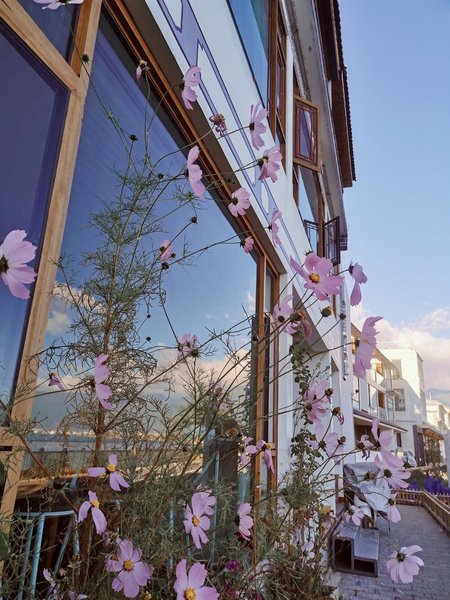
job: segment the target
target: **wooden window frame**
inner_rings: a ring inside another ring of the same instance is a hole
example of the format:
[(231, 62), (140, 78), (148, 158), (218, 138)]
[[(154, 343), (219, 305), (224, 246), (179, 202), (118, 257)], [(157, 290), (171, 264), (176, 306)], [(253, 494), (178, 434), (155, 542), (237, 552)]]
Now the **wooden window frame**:
[[(294, 95), (293, 142), (293, 161), (301, 166), (311, 169), (317, 172), (321, 172), (321, 138), (320, 115), (320, 107), (316, 104), (297, 95)], [(310, 138), (315, 137), (315, 157), (310, 153), (309, 157), (302, 155), (300, 140), (301, 140), (300, 131), (302, 120), (302, 115), (304, 111), (309, 112), (312, 116), (312, 134), (310, 131)]]
[[(62, 241), (78, 150), (85, 102), (89, 86), (89, 79), (102, 7), (106, 9), (118, 28), (120, 34), (138, 59), (147, 60), (155, 93), (165, 97), (165, 106), (178, 129), (188, 139), (198, 139), (200, 135), (193, 126), (179, 96), (167, 79), (146, 42), (137, 28), (123, 0), (85, 0), (81, 6), (75, 36), (78, 52), (74, 51), (69, 65), (17, 0), (8, 0), (8, 4), (0, 2), (0, 17), (17, 36), (69, 90), (69, 99), (49, 206), (49, 215), (43, 234), (41, 266), (37, 275), (18, 374), (17, 389), (33, 386), (37, 379), (36, 363), (30, 364), (28, 357), (35, 356), (42, 349)], [(12, 515), (21, 476), (21, 466), (25, 450), (17, 437), (10, 434), (8, 428), (2, 427), (0, 431), (1, 445), (0, 459), (10, 458), (4, 491), (0, 509), (5, 516)], [(257, 265), (257, 327), (260, 334), (264, 332), (264, 276), (266, 268), (270, 268), (274, 276), (274, 298), (278, 297), (279, 281), (276, 268), (265, 252), (256, 235), (252, 234), (259, 257)], [(256, 435), (260, 434), (263, 405), (263, 354), (258, 345), (257, 394), (255, 410), (256, 416)], [(34, 400), (30, 397), (25, 399), (15, 398), (11, 413), (11, 421), (19, 421), (29, 418)], [(202, 165), (210, 172), (221, 172), (204, 142), (199, 142), (202, 152)], [(277, 444), (278, 385), (274, 385), (274, 428), (273, 437), (275, 449)], [(228, 198), (232, 191), (226, 178), (218, 174), (220, 194)], [(247, 216), (238, 218), (244, 232), (252, 232), (252, 226)], [(260, 481), (260, 466), (255, 475), (255, 495)], [(274, 362), (277, 370), (278, 345), (275, 341)], [(80, 60), (80, 54), (86, 54), (90, 60), (86, 63)], [(276, 450), (273, 450), (274, 460), (276, 469)], [(269, 480), (276, 484), (276, 475)]]
[[(269, 82), (268, 105), (268, 117), (270, 128), (275, 139), (278, 139), (281, 153), (283, 157), (282, 162), (285, 167), (286, 133), (286, 103), (287, 99), (286, 84), (286, 67), (287, 37), (286, 28), (279, 0), (272, 0), (270, 8), (269, 39)], [(277, 102), (279, 94), (281, 95), (281, 109), (280, 111)], [(281, 83), (278, 87), (278, 77), (279, 73), (281, 77)]]

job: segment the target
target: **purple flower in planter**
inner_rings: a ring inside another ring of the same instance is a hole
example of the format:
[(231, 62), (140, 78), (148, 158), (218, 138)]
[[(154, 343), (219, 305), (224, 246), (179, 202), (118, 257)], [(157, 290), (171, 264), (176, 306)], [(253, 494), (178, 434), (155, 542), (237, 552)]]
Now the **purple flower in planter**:
[(277, 222), (282, 216), (282, 212), (278, 210), (274, 210), (272, 214), (271, 222), (269, 226), (269, 230), (271, 231), (273, 245), (276, 247), (282, 245), (280, 239), (278, 235), (279, 230), (279, 226)]
[(105, 516), (99, 507), (100, 503), (95, 492), (90, 491), (88, 492), (89, 500), (82, 503), (79, 510), (78, 521), (79, 523), (85, 520), (88, 514), (91, 509), (92, 517), (96, 530), (97, 534), (101, 534), (105, 531), (107, 526), (107, 522)]
[(159, 259), (163, 261), (169, 260), (169, 259), (173, 257), (173, 247), (170, 241), (171, 240), (164, 240), (161, 244), (160, 249), (159, 247), (160, 252)]
[(195, 102), (197, 99), (197, 94), (192, 88), (199, 85), (200, 81), (200, 75), (201, 69), (197, 66), (191, 66), (185, 74), (181, 85), (182, 89), (182, 98), (186, 108), (190, 110), (193, 109), (191, 102)]
[(263, 123), (264, 119), (266, 119), (268, 113), (266, 109), (261, 106), (261, 102), (258, 102), (255, 106), (251, 105), (250, 122), (249, 127), (252, 145), (257, 151), (264, 146), (264, 142), (261, 136), (266, 131), (266, 127)]
[(65, 387), (63, 382), (62, 381), (55, 373), (49, 372), (49, 387), (53, 386), (57, 386), (61, 391), (65, 391)]
[(419, 557), (415, 556), (416, 552), (422, 551), (421, 547), (417, 545), (413, 545), (408, 547), (401, 547), (400, 551), (394, 551), (390, 558), (386, 563), (387, 569), (392, 580), (396, 583), (411, 583), (414, 577), (418, 574), (420, 567), (424, 566), (423, 560)]
[(46, 9), (57, 10), (59, 7), (63, 5), (76, 4), (82, 4), (84, 0), (32, 0), (36, 3), (40, 4), (44, 4), (48, 5), (41, 8)]
[(250, 541), (250, 530), (253, 526), (254, 522), (252, 517), (250, 515), (251, 510), (251, 506), (249, 503), (245, 502), (239, 505), (237, 513), (236, 522), (241, 536), (248, 541)]
[(112, 404), (107, 401), (111, 397), (112, 393), (111, 387), (103, 383), (110, 375), (110, 371), (108, 366), (104, 364), (108, 358), (108, 354), (102, 354), (96, 358), (94, 364), (94, 378), (96, 395), (101, 405), (108, 410), (112, 410), (113, 408)]
[(263, 440), (259, 440), (256, 444), (256, 449), (258, 452), (263, 451), (263, 460), (267, 468), (270, 472), (274, 473), (274, 468), (271, 451), (272, 447), (272, 444), (267, 442)]
[(327, 300), (330, 296), (340, 294), (343, 281), (342, 275), (334, 275), (331, 273), (333, 266), (330, 259), (319, 256), (313, 252), (307, 254), (303, 267), (301, 266), (291, 257), (290, 262), (291, 267), (304, 278), (306, 282), (304, 287), (313, 291), (319, 300), (323, 301)]
[(383, 318), (381, 317), (369, 317), (364, 322), (360, 337), (358, 341), (355, 356), (355, 361), (353, 370), (355, 375), (360, 378), (365, 378), (366, 373), (366, 369), (369, 369), (371, 365), (371, 361), (376, 347), (376, 336), (375, 323)]
[(189, 183), (191, 187), (192, 191), (196, 197), (203, 198), (205, 193), (206, 189), (204, 185), (201, 180), (203, 173), (199, 165), (194, 163), (199, 158), (200, 150), (197, 145), (190, 149), (187, 160), (186, 173)]
[(363, 269), (358, 263), (350, 264), (349, 268), (349, 272), (351, 276), (354, 280), (354, 286), (352, 290), (350, 298), (350, 302), (351, 306), (355, 306), (359, 304), (361, 300), (361, 295), (360, 284), (366, 283), (368, 279), (366, 275), (364, 274)]
[(266, 178), (270, 178), (274, 184), (278, 180), (276, 173), (280, 168), (282, 158), (282, 154), (277, 146), (273, 146), (273, 147), (265, 151), (262, 157), (258, 162), (258, 164), (260, 167), (260, 171), (259, 180), (262, 180)]
[(106, 569), (111, 572), (118, 573), (112, 584), (112, 589), (117, 592), (123, 591), (126, 598), (134, 598), (138, 596), (141, 587), (146, 586), (153, 574), (153, 568), (146, 563), (141, 562), (142, 550), (138, 548), (134, 548), (131, 540), (125, 539), (117, 545), (117, 559), (110, 558), (106, 564)]
[(201, 563), (194, 563), (187, 573), (186, 566), (186, 559), (182, 559), (177, 565), (176, 570), (176, 579), (173, 590), (177, 593), (176, 600), (218, 600), (219, 595), (214, 587), (205, 587), (204, 584), (207, 574), (206, 568)]
[(205, 515), (210, 514), (210, 509), (206, 512), (207, 505), (204, 496), (205, 492), (197, 492), (192, 495), (191, 502), (191, 506), (187, 505), (184, 512), (184, 524), (186, 532), (191, 535), (196, 548), (201, 549), (202, 543), (205, 544), (209, 541), (205, 533), (210, 527), (210, 519)]
[(110, 454), (108, 458), (109, 461), (106, 467), (92, 467), (88, 468), (88, 474), (92, 477), (97, 477), (108, 474), (110, 487), (114, 490), (119, 492), (121, 491), (121, 487), (126, 488), (130, 486), (117, 470), (117, 456), (114, 454)]
[(230, 212), (235, 218), (239, 215), (244, 215), (246, 210), (250, 207), (250, 194), (246, 189), (241, 187), (237, 190), (231, 194), (231, 200), (228, 206)]
[(26, 288), (24, 284), (28, 284), (33, 282), (36, 276), (36, 272), (26, 264), (34, 259), (36, 251), (36, 247), (30, 242), (23, 240), (26, 236), (26, 232), (22, 230), (13, 230), (7, 234), (2, 244), (0, 244), (0, 277), (8, 288), (13, 296), (22, 299), (28, 299), (30, 295), (30, 291)]
[(245, 238), (245, 240), (241, 241), (240, 244), (242, 246), (245, 253), (248, 253), (252, 252), (254, 245), (254, 241), (253, 237), (250, 236)]

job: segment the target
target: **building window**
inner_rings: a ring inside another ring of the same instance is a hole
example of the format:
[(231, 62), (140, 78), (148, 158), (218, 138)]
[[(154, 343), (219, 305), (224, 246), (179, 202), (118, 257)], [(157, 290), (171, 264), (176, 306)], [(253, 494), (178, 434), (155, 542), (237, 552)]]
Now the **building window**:
[(404, 389), (396, 389), (395, 392), (395, 411), (400, 411), (402, 412), (406, 410), (405, 396), (405, 392)]
[(318, 106), (298, 96), (294, 96), (294, 138), (293, 159), (296, 163), (313, 170), (320, 171), (320, 132), (319, 121), (320, 115)]
[[(0, 161), (0, 177), (2, 193), (0, 200), (1, 217), (0, 222), (0, 242), (11, 230), (22, 229), (27, 233), (26, 239), (38, 247), (38, 257), (41, 246), (67, 105), (68, 93), (66, 89), (8, 28), (2, 25), (0, 20), (0, 57), (1, 104), (0, 119), (1, 142), (5, 151)], [(13, 297), (3, 285), (0, 291), (0, 312), (2, 319), (0, 330), (0, 396), (9, 397), (14, 385), (30, 303)], [(37, 258), (33, 266), (36, 271), (39, 262)]]
[(393, 361), (391, 362), (395, 365), (397, 372), (394, 377), (394, 378), (401, 379), (402, 377), (402, 362), (400, 359), (391, 360)]
[(80, 9), (78, 5), (66, 5), (60, 10), (43, 10), (42, 5), (33, 2), (29, 0), (19, 0), (19, 2), (59, 52), (69, 61), (72, 53), (73, 45), (73, 37), (72, 32), (75, 31)]
[(269, 13), (271, 9), (271, 2), (268, 0), (228, 0), (231, 11), (254, 78), (254, 80), (264, 105), (267, 106), (268, 100), (269, 43)]
[(341, 260), (340, 241), (340, 217), (336, 217), (323, 223), (321, 228), (319, 223), (305, 220), (304, 224), (307, 235), (310, 241), (312, 250), (319, 255), (330, 259), (334, 266), (339, 265)]
[(401, 434), (400, 432), (396, 432), (396, 443), (397, 447), (401, 448), (402, 446), (402, 439)]
[(271, 30), (270, 35), (269, 94), (268, 110), (269, 112), (268, 118), (276, 143), (280, 148), (283, 158), (283, 164), (285, 164), (286, 120), (286, 31), (279, 2), (273, 2), (271, 6), (270, 21)]

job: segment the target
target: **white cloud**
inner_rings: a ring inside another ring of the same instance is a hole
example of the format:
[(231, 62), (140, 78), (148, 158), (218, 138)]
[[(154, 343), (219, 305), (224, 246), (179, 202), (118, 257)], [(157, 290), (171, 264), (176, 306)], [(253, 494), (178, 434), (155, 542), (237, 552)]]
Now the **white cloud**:
[[(389, 342), (389, 346), (412, 347), (417, 351), (423, 360), (425, 387), (429, 388), (450, 389), (450, 310), (447, 306), (434, 310), (420, 317), (416, 321), (395, 326), (385, 319), (378, 322), (376, 326), (378, 333), (377, 342)], [(359, 306), (352, 310), (352, 320), (360, 329), (367, 315), (363, 307)]]

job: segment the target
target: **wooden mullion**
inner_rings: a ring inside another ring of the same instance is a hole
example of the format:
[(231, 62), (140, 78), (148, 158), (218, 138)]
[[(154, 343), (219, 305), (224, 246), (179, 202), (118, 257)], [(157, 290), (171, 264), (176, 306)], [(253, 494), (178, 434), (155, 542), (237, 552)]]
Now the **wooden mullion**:
[(277, 58), (278, 26), (278, 20), (279, 4), (278, 0), (273, 0), (270, 2), (269, 23), (269, 78), (268, 111), (268, 117), (269, 123), (273, 136), (275, 136), (276, 128), (276, 80)]
[(81, 90), (81, 83), (76, 74), (57, 49), (52, 44), (34, 21), (17, 0), (10, 0), (3, 2), (0, 0), (0, 17), (17, 36), (45, 65), (70, 91)]
[[(70, 95), (51, 197), (49, 207), (49, 216), (46, 224), (38, 273), (27, 327), (18, 377), (17, 392), (11, 412), (11, 422), (19, 422), (29, 418), (32, 408), (33, 397), (25, 392), (20, 396), (20, 390), (33, 389), (37, 381), (37, 359), (33, 358), (40, 351), (44, 339), (48, 315), (52, 298), (52, 292), (56, 275), (56, 262), (59, 257), (80, 136), (87, 87), (76, 77), (77, 87)], [(1, 504), (1, 513), (7, 516), (13, 512), (24, 452), (16, 452), (10, 457), (13, 462), (8, 469), (7, 478)], [(90, 20), (85, 33), (85, 51), (93, 54), (101, 7), (101, 0), (90, 0)], [(12, 437), (2, 430), (5, 435), (0, 438), (1, 444), (8, 443)], [(73, 72), (65, 62), (65, 68)], [(16, 437), (16, 443), (11, 445), (20, 446)]]

